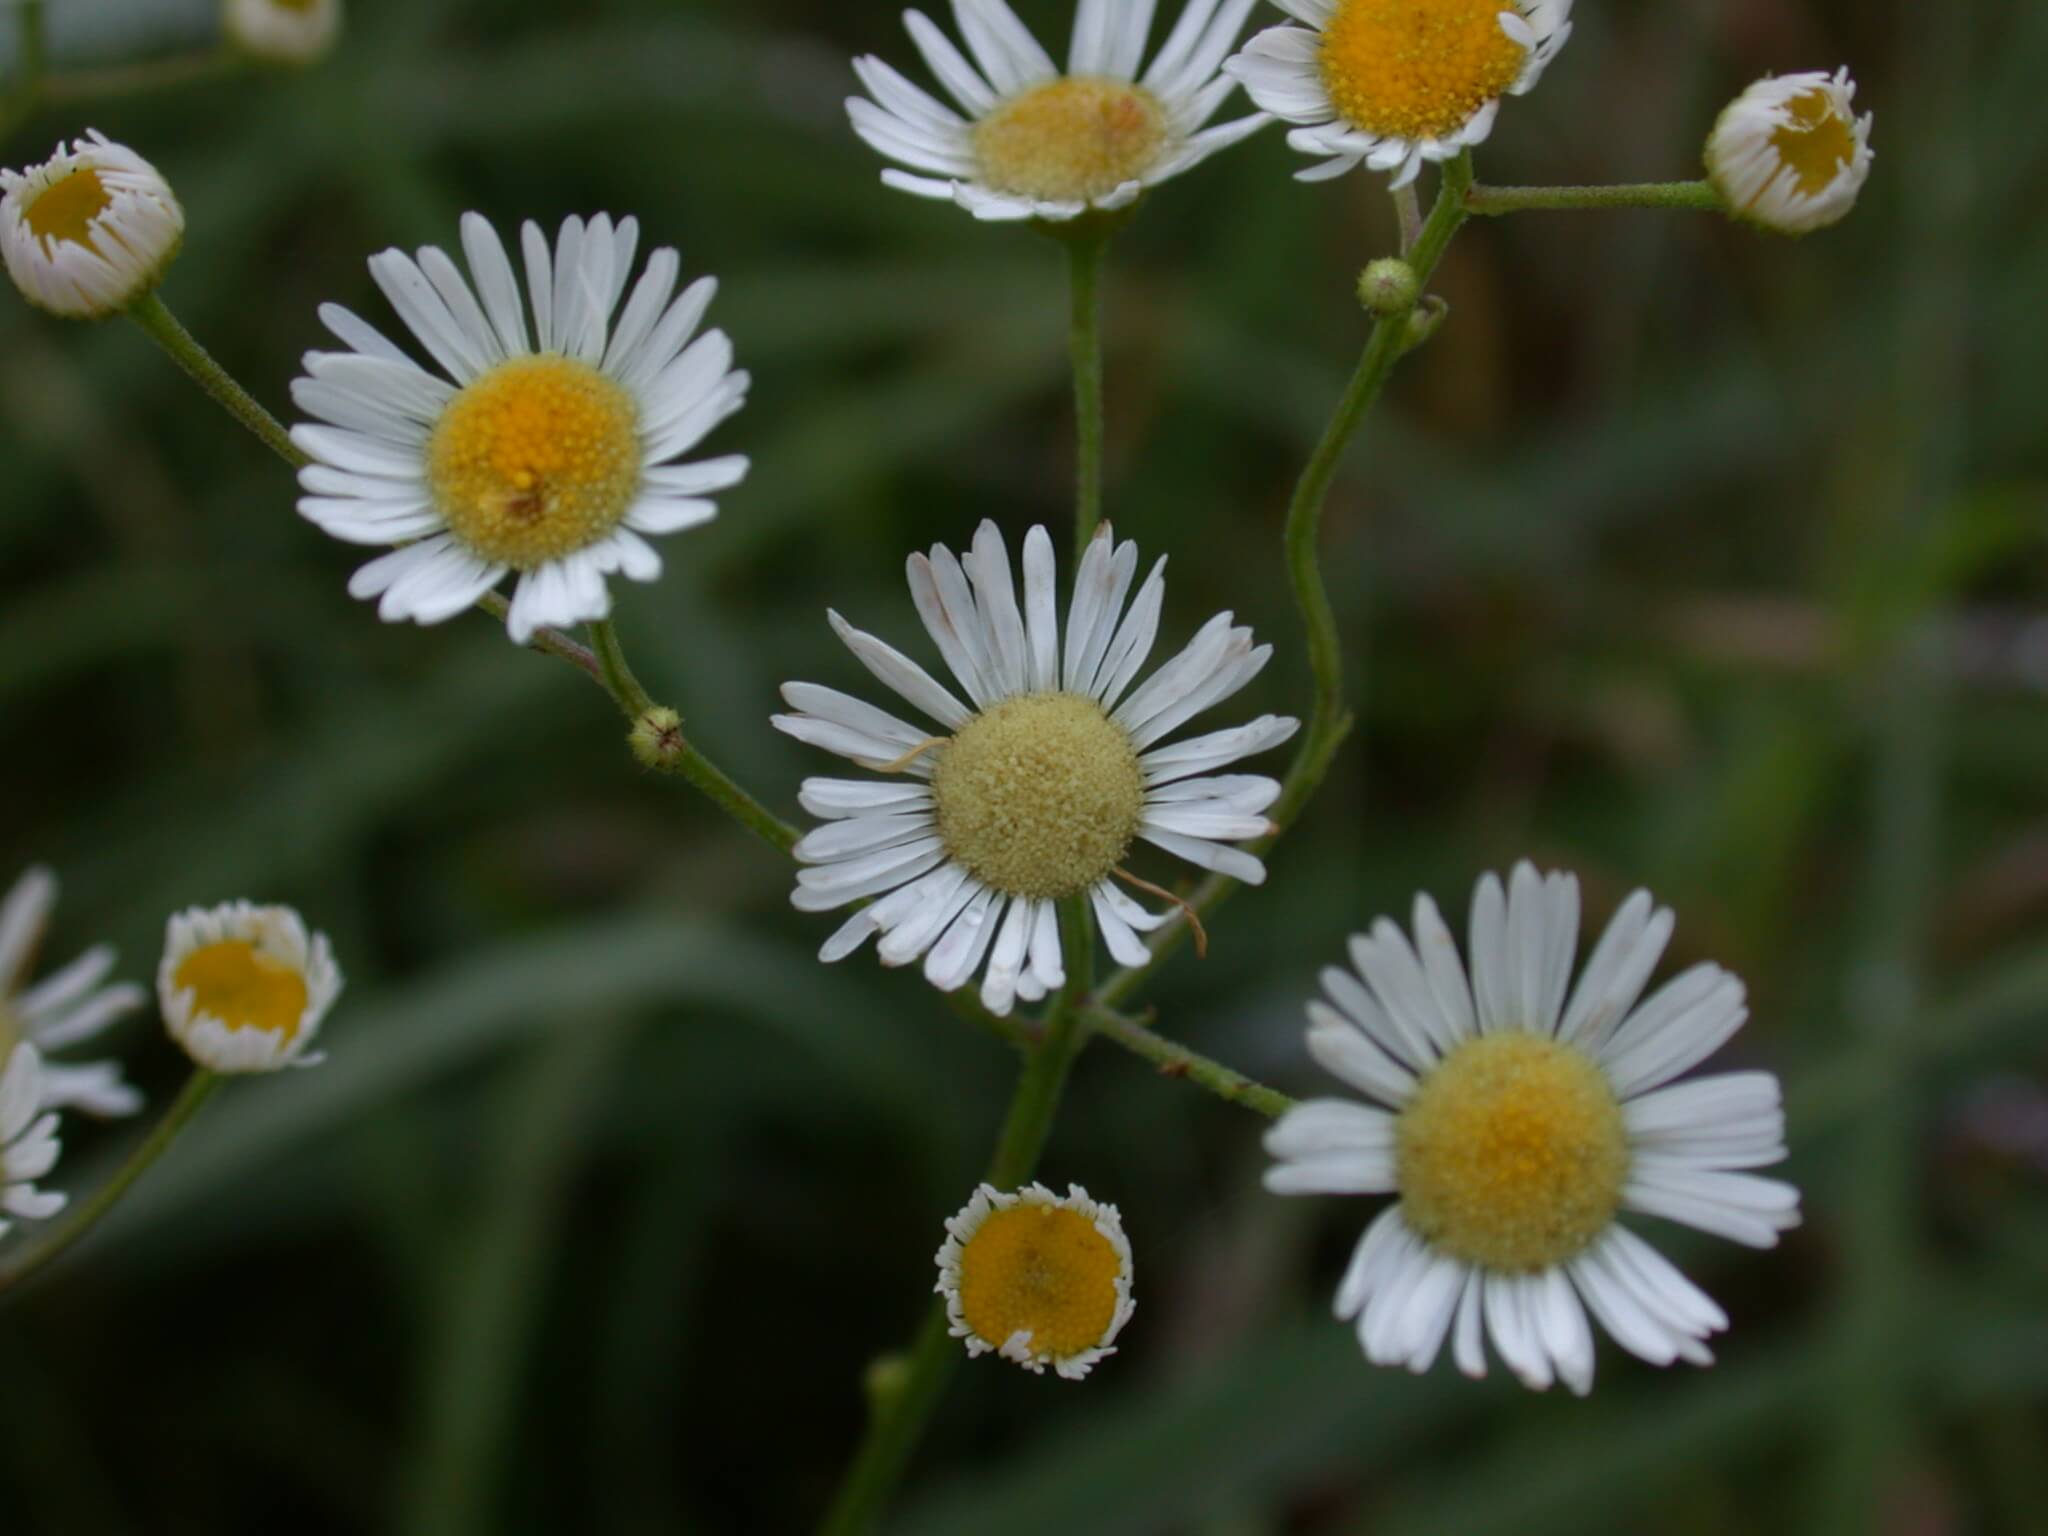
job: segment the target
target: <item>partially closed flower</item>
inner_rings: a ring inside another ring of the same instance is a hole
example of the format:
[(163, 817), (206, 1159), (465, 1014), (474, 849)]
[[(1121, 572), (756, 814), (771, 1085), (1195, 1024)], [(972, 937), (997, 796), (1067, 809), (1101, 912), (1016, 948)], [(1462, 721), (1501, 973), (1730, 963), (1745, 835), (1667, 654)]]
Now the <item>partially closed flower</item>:
[(325, 935), (309, 932), (297, 911), (237, 901), (210, 909), (192, 909), (170, 918), (157, 986), (167, 1030), (199, 1067), (218, 1073), (259, 1073), (318, 1062), (307, 1050), (342, 987), (342, 978)]
[(1837, 223), (1852, 210), (1874, 157), (1868, 143), (1874, 116), (1853, 113), (1854, 83), (1844, 68), (1831, 77), (1821, 71), (1773, 77), (1755, 83), (1723, 111), (1708, 140), (1704, 156), (1710, 179), (1732, 215), (1779, 233), (1798, 236)]
[(155, 290), (179, 248), (184, 228), (184, 213), (163, 176), (137, 154), (94, 130), (65, 148), (61, 143), (50, 160), (22, 172), (0, 169), (0, 251), (12, 280), (32, 304), (66, 318), (101, 318), (121, 312)]

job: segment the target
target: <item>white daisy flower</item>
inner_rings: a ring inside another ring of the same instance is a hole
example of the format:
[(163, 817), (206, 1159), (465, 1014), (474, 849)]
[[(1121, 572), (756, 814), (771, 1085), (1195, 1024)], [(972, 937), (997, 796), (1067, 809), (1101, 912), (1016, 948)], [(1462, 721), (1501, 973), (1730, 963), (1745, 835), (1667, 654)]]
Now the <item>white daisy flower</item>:
[(185, 215), (167, 182), (147, 161), (95, 130), (65, 148), (60, 142), (52, 158), (23, 172), (0, 169), (0, 251), (10, 276), (30, 303), (66, 318), (102, 318), (122, 311), (155, 290), (180, 247)]
[(1270, 120), (1258, 113), (1213, 127), (1205, 126), (1236, 87), (1217, 68), (1235, 41), (1254, 0), (1190, 0), (1148, 69), (1139, 75), (1156, 0), (1080, 0), (1064, 74), (1003, 0), (953, 0), (954, 19), (975, 61), (971, 64), (926, 15), (906, 11), (906, 26), (931, 72), (967, 115), (962, 117), (875, 56), (857, 58), (853, 67), (873, 98), (851, 97), (846, 104), (854, 129), (876, 151), (921, 175), (885, 169), (884, 183), (916, 195), (952, 200), (982, 220), (1070, 220), (1089, 210), (1126, 208), (1146, 190), (1250, 135)]
[(876, 771), (901, 775), (884, 781), (806, 780), (800, 803), (827, 822), (799, 841), (795, 906), (813, 912), (871, 899), (822, 946), (821, 960), (839, 961), (877, 933), (882, 963), (899, 966), (924, 956), (924, 975), (943, 991), (958, 989), (987, 961), (980, 998), (998, 1016), (1065, 983), (1057, 904), (1086, 894), (1109, 951), (1121, 964), (1143, 964), (1149, 954), (1139, 935), (1166, 921), (1119, 890), (1120, 865), (1138, 838), (1192, 863), (1256, 885), (1265, 875), (1258, 858), (1228, 844), (1275, 830), (1263, 813), (1280, 794), (1276, 780), (1214, 771), (1290, 738), (1299, 722), (1274, 716), (1167, 746), (1160, 739), (1249, 683), (1272, 654), (1223, 612), (1143, 684), (1131, 689), (1153, 646), (1163, 602), (1163, 557), (1124, 612), (1139, 558), (1135, 544), (1116, 545), (1105, 523), (1081, 560), (1061, 648), (1051, 538), (1038, 526), (1025, 538), (1021, 608), (1002, 535), (985, 520), (964, 560), (941, 547), (909, 557), (908, 580), (921, 619), (970, 702), (964, 703), (912, 660), (829, 612), (834, 631), (877, 678), (939, 724), (943, 737), (830, 687), (789, 682), (781, 692), (795, 713), (773, 717), (777, 729)]
[(1812, 71), (1755, 82), (1722, 112), (1706, 144), (1705, 159), (1710, 181), (1734, 215), (1781, 234), (1800, 235), (1837, 223), (1852, 210), (1874, 157), (1868, 143), (1874, 116), (1853, 113), (1854, 83), (1845, 67), (1832, 76)]
[(379, 597), (381, 618), (435, 624), (467, 609), (511, 572), (519, 575), (507, 622), (512, 639), (524, 644), (537, 628), (604, 619), (611, 610), (607, 574), (652, 582), (663, 566), (646, 538), (703, 524), (716, 514), (708, 494), (738, 484), (749, 466), (745, 457), (674, 463), (745, 402), (750, 375), (734, 369), (731, 341), (717, 329), (691, 340), (717, 286), (707, 277), (674, 294), (681, 264), (673, 248), (656, 249), (615, 324), (611, 319), (631, 272), (639, 232), (635, 219), (567, 218), (552, 251), (537, 224), (523, 226), (523, 252), (532, 310), (530, 331), (512, 264), (491, 224), (473, 212), (461, 224), (474, 289), (442, 250), (386, 251), (368, 262), (373, 279), (447, 378), (423, 369), (371, 326), (338, 305), (322, 306), (321, 319), (352, 350), (307, 354), (292, 398), (321, 424), (296, 427), (291, 440), (315, 462), (300, 473), (302, 515), (347, 542), (403, 546), (357, 570), (349, 589), (358, 598)]
[(303, 66), (318, 60), (329, 51), (340, 32), (343, 16), (342, 0), (223, 0), (222, 31), (230, 44), (245, 54), (261, 61)]
[(1391, 172), (1395, 189), (1413, 182), (1424, 161), (1447, 161), (1488, 137), (1503, 96), (1529, 92), (1570, 35), (1571, 0), (1274, 0), (1305, 26), (1282, 26), (1263, 31), (1224, 66), (1259, 107), (1300, 126), (1287, 136), (1291, 148), (1324, 159), (1297, 177), (1309, 182), (1339, 176), (1363, 163), (1372, 171)]
[(60, 1212), (67, 1202), (64, 1194), (36, 1189), (35, 1181), (48, 1175), (58, 1161), (61, 1145), (55, 1134), (59, 1116), (46, 1109), (39, 1054), (33, 1045), (18, 1043), (4, 1058), (4, 1071), (0, 1071), (0, 1236), (11, 1230), (7, 1216), (27, 1220), (44, 1220)]
[(970, 1357), (993, 1351), (1039, 1375), (1050, 1365), (1062, 1378), (1081, 1380), (1101, 1358), (1116, 1353), (1112, 1343), (1132, 1314), (1132, 1254), (1116, 1206), (1092, 1200), (1081, 1186), (1071, 1184), (1065, 1198), (1036, 1183), (1010, 1194), (983, 1183), (965, 1208), (946, 1221), (947, 1238), (934, 1257), (940, 1273), (934, 1289), (945, 1297), (952, 1336), (964, 1339)]
[(325, 935), (309, 932), (297, 911), (283, 906), (259, 906), (240, 900), (209, 909), (194, 908), (170, 918), (157, 980), (158, 997), (168, 1031), (199, 1067), (223, 1074), (265, 1073), (293, 1065), (314, 1066), (323, 1058), (305, 1053), (344, 984)]
[[(98, 945), (32, 988), (25, 983), (59, 891), (52, 872), (37, 866), (21, 876), (0, 904), (0, 1061), (7, 1061), (18, 1044), (34, 1044), (43, 1053), (61, 1050), (96, 1037), (115, 1021), (136, 1011), (147, 998), (143, 989), (130, 983), (104, 984), (117, 959), (111, 947)], [(125, 1116), (139, 1111), (141, 1095), (124, 1080), (119, 1062), (111, 1061), (57, 1065), (42, 1054), (39, 1075), (42, 1109), (72, 1108), (97, 1116)]]
[(1797, 1190), (1744, 1172), (1785, 1157), (1779, 1081), (1758, 1070), (1672, 1083), (1720, 1047), (1747, 1019), (1742, 982), (1713, 964), (1696, 965), (1637, 1003), (1673, 929), (1673, 917), (1639, 890), (1615, 914), (1569, 996), (1580, 912), (1576, 879), (1518, 865), (1506, 893), (1493, 874), (1481, 880), (1472, 903), (1470, 985), (1452, 936), (1428, 896), (1415, 900), (1413, 941), (1385, 918), (1349, 945), (1355, 972), (1331, 966), (1321, 977), (1329, 1001), (1309, 1003), (1308, 1048), (1317, 1061), (1373, 1102), (1328, 1099), (1300, 1104), (1269, 1131), (1267, 1188), (1279, 1194), (1397, 1194), (1367, 1229), (1338, 1288), (1335, 1307), (1373, 1363), (1426, 1371), (1449, 1334), (1458, 1367), (1471, 1377), (1485, 1375), (1482, 1330), (1519, 1380), (1539, 1390), (1559, 1378), (1580, 1395), (1590, 1389), (1595, 1362), (1587, 1311), (1626, 1349), (1653, 1364), (1712, 1362), (1703, 1340), (1728, 1324), (1720, 1308), (1616, 1217), (1623, 1209), (1676, 1221), (1759, 1248), (1799, 1221)]

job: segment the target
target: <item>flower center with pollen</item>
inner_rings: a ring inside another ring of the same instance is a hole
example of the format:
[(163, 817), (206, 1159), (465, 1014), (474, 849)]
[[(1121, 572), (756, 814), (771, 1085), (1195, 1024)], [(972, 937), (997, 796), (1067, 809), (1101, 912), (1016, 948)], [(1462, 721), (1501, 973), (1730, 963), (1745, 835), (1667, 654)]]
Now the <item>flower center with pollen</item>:
[(1341, 0), (1321, 32), (1320, 70), (1333, 106), (1348, 123), (1365, 132), (1415, 141), (1444, 138), (1513, 85), (1523, 67), (1527, 51), (1501, 29), (1501, 14), (1515, 11), (1511, 0)]
[(997, 192), (1051, 201), (1083, 201), (1109, 194), (1151, 168), (1168, 139), (1165, 109), (1149, 90), (1121, 80), (1076, 75), (1050, 81), (998, 106), (973, 128), (973, 147), (984, 181)]
[(434, 500), (452, 533), (487, 562), (529, 571), (595, 543), (622, 521), (639, 489), (642, 462), (637, 405), (627, 390), (586, 363), (557, 355), (538, 355), (505, 361), (465, 386), (444, 409), (429, 444), (428, 473)]
[(1120, 863), (1138, 829), (1144, 807), (1144, 781), (1130, 737), (1092, 700), (1065, 692), (1045, 692), (1006, 699), (964, 726), (940, 752), (933, 779), (937, 827), (947, 852), (984, 883), (1008, 895), (1044, 899), (1066, 898), (1089, 889)]
[(961, 1249), (959, 1299), (961, 1314), (977, 1336), (998, 1350), (1017, 1332), (1029, 1333), (1032, 1352), (1061, 1359), (1099, 1346), (1116, 1318), (1122, 1261), (1113, 1243), (1081, 1212), (1060, 1207), (1022, 1203), (990, 1213)]
[(1829, 93), (1819, 88), (1801, 93), (1785, 104), (1792, 120), (1774, 130), (1769, 141), (1785, 166), (1793, 171), (1800, 194), (1813, 197), (1824, 191), (1855, 157), (1855, 140), (1849, 123), (1837, 110)]
[(91, 238), (93, 223), (113, 202), (97, 170), (83, 166), (51, 184), (23, 208), (22, 216), (29, 232), (40, 240), (68, 243), (93, 249)]
[(280, 1036), (287, 1043), (297, 1035), (309, 999), (306, 984), (299, 969), (237, 939), (197, 948), (180, 962), (172, 978), (175, 989), (194, 993), (194, 1015), (211, 1015), (232, 1029), (252, 1028)]
[(1619, 1103), (1599, 1068), (1581, 1052), (1542, 1036), (1511, 1032), (1469, 1040), (1454, 1049), (1422, 1082), (1396, 1123), (1397, 1175), (1404, 1218), (1435, 1248), (1469, 1263), (1509, 1273), (1546, 1269), (1584, 1250), (1607, 1226), (1617, 1212), (1631, 1157)]

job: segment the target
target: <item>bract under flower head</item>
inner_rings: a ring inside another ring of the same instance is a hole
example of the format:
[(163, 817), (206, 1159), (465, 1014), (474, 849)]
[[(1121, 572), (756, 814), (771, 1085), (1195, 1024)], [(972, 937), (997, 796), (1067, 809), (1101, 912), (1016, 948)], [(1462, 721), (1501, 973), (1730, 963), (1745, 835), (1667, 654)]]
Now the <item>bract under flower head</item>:
[(1375, 171), (1391, 171), (1394, 188), (1411, 183), (1425, 161), (1446, 161), (1488, 137), (1503, 96), (1528, 93), (1569, 37), (1572, 0), (1275, 0), (1280, 7), (1306, 25), (1275, 27), (1260, 33), (1224, 66), (1261, 108), (1300, 126), (1288, 135), (1289, 145), (1323, 160), (1297, 176), (1306, 182), (1338, 176), (1362, 164)]
[(1854, 115), (1855, 84), (1845, 68), (1832, 75), (1814, 72), (1767, 78), (1752, 85), (1722, 112), (1706, 144), (1705, 157), (1709, 178), (1734, 216), (1782, 234), (1800, 235), (1837, 223), (1853, 209), (1874, 157), (1869, 145), (1873, 114)]
[(342, 978), (325, 935), (309, 932), (298, 913), (287, 907), (237, 901), (210, 909), (191, 909), (170, 919), (156, 985), (167, 1029), (198, 1065), (218, 1073), (262, 1073), (293, 1065), (310, 1066), (322, 1059), (307, 1050), (341, 989)]
[(165, 179), (142, 157), (93, 130), (67, 148), (60, 144), (51, 159), (22, 172), (0, 169), (0, 251), (10, 276), (30, 303), (66, 318), (101, 318), (121, 312), (154, 290), (179, 249), (185, 224), (182, 210)]
[(1077, 1184), (1062, 1198), (1036, 1182), (1010, 1194), (983, 1183), (965, 1208), (946, 1222), (948, 1236), (934, 1257), (940, 1273), (935, 1288), (946, 1300), (951, 1334), (965, 1340), (970, 1357), (993, 1351), (1038, 1374), (1050, 1366), (1063, 1378), (1080, 1379), (1114, 1350), (1113, 1341), (1133, 1313), (1131, 1252), (1116, 1206), (1096, 1202)]

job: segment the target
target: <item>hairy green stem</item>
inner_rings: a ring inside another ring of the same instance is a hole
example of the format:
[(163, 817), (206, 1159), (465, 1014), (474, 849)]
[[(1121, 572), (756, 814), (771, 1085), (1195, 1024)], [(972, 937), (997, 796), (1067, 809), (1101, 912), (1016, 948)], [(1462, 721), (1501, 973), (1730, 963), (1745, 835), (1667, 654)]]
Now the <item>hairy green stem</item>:
[(1074, 235), (1065, 242), (1069, 261), (1071, 307), (1069, 340), (1076, 413), (1076, 489), (1074, 550), (1077, 563), (1102, 519), (1104, 420), (1102, 338), (1102, 282), (1109, 237), (1106, 231)]
[(1157, 1066), (1161, 1076), (1187, 1081), (1216, 1096), (1270, 1118), (1277, 1118), (1295, 1106), (1295, 1100), (1225, 1065), (1159, 1035), (1137, 1021), (1100, 1006), (1087, 1008), (1084, 1017), (1089, 1028)]
[(310, 459), (293, 444), (285, 427), (231, 377), (173, 315), (154, 290), (130, 306), (127, 313), (176, 364), (212, 398), (285, 461), (297, 469), (306, 466)]
[[(1321, 783), (1353, 723), (1344, 701), (1341, 640), (1320, 567), (1319, 530), (1330, 487), (1349, 445), (1408, 346), (1412, 309), (1378, 319), (1347, 389), (1303, 471), (1292, 496), (1285, 525), (1284, 546), (1290, 581), (1303, 623), (1314, 685), (1311, 714), (1270, 816), (1277, 832), (1252, 848), (1262, 854), (1295, 819)], [(1472, 181), (1469, 152), (1444, 164), (1441, 187), (1429, 216), (1406, 259), (1425, 286), (1467, 215), (1466, 197)], [(1112, 1007), (1131, 996), (1188, 937), (1191, 925), (1185, 918), (1166, 924), (1151, 941), (1151, 958), (1141, 965), (1120, 970), (1096, 993), (1096, 1001)], [(1213, 873), (1202, 881), (1188, 902), (1197, 915), (1205, 915), (1228, 897), (1238, 882)]]
[(219, 1075), (196, 1066), (178, 1097), (114, 1176), (81, 1205), (45, 1240), (0, 1272), (0, 1291), (10, 1290), (30, 1279), (84, 1238), (118, 1203), (128, 1191), (168, 1149), (223, 1080)]
[(1698, 180), (1609, 186), (1514, 187), (1471, 185), (1463, 196), (1466, 213), (1491, 216), (1528, 211), (1574, 211), (1631, 208), (1726, 212), (1726, 206), (1709, 181)]
[[(908, 1355), (900, 1361), (887, 1388), (875, 1391), (868, 1433), (820, 1530), (820, 1536), (862, 1536), (873, 1530), (901, 1478), (963, 1351), (951, 1335), (944, 1300), (933, 1304)], [(1033, 1176), (1054, 1120), (1068, 1074), (1087, 1038), (1080, 1008), (1092, 980), (1093, 928), (1085, 897), (1063, 904), (1060, 923), (1068, 980), (1047, 1011), (1043, 1032), (1022, 1071), (985, 1179), (1004, 1192), (1016, 1189)]]
[(43, 0), (19, 0), (17, 15), (17, 73), (5, 98), (0, 100), (0, 139), (10, 134), (30, 116), (43, 98), (47, 72), (47, 40)]

